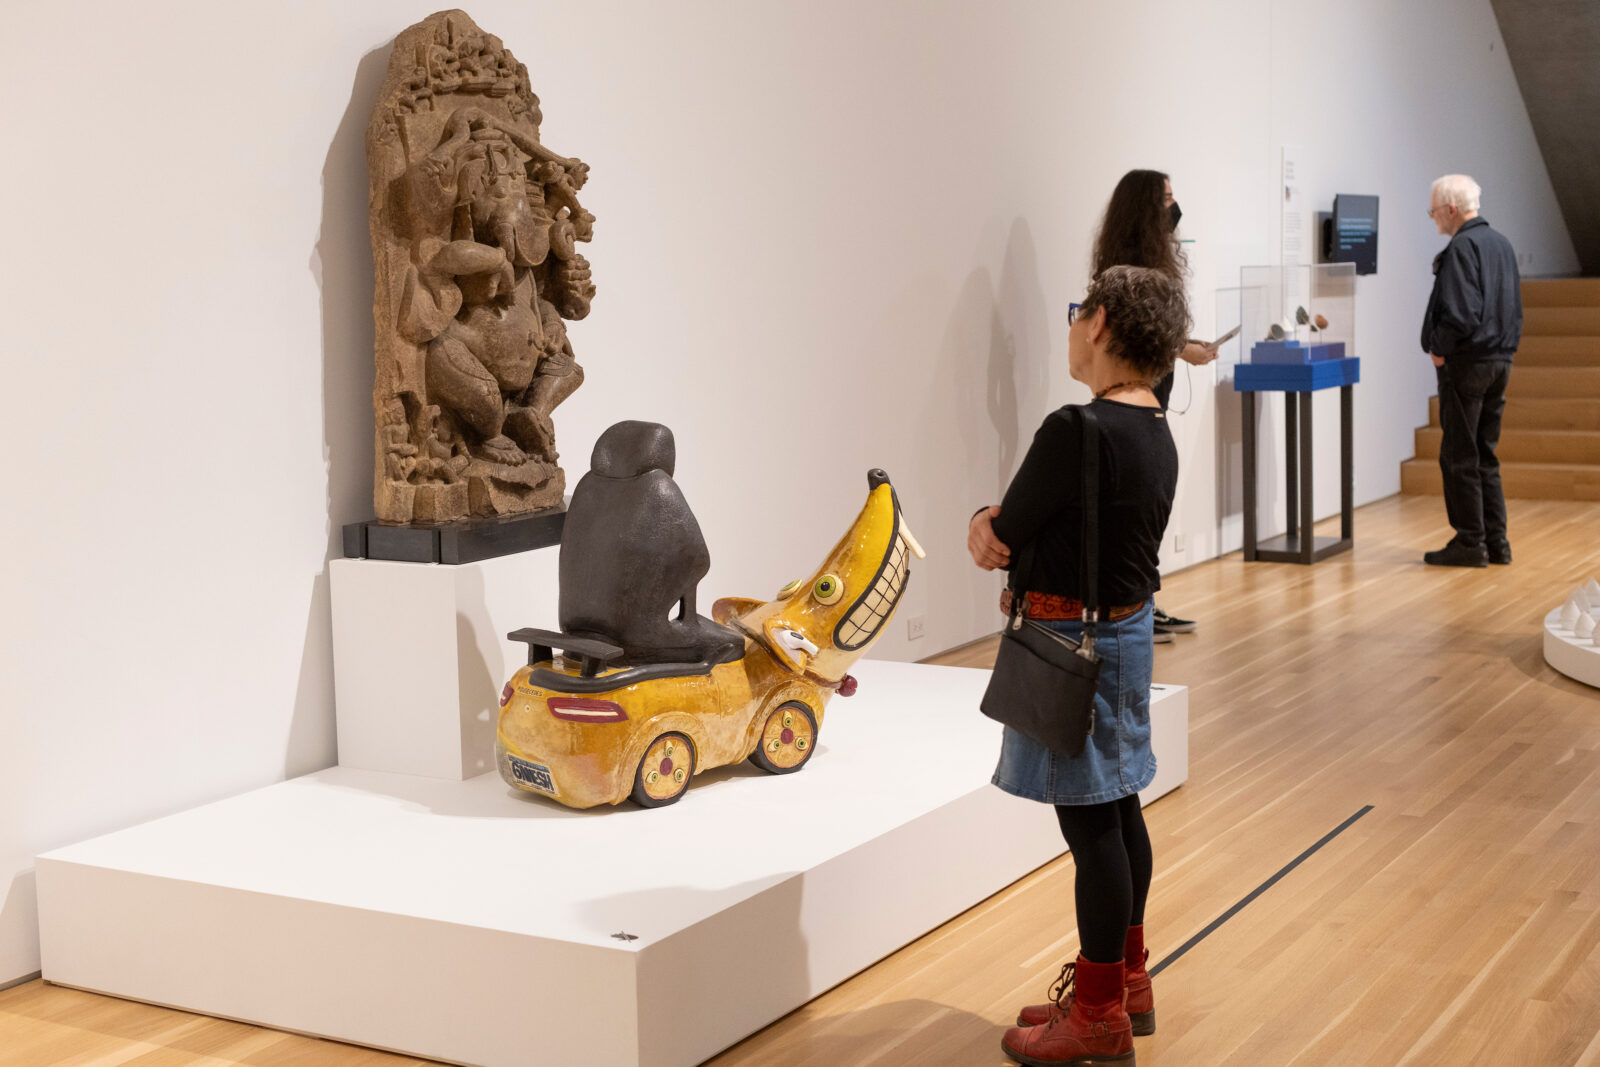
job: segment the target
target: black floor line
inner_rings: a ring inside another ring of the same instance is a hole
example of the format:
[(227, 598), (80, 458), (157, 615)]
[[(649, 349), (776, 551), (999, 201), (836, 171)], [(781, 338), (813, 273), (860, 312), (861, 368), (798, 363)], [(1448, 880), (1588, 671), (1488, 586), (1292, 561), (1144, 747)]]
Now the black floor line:
[(1181, 957), (1315, 853), (1373, 809), (1372, 804), (1363, 807), (1273, 875), (1173, 952), (1148, 970), (1152, 978)]

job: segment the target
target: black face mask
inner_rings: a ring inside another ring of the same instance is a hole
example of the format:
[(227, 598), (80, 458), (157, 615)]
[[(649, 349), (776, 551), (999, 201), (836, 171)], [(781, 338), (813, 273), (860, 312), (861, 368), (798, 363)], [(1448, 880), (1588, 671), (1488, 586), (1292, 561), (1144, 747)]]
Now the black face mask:
[(1169, 213), (1172, 229), (1176, 229), (1182, 217), (1182, 209), (1175, 200), (1169, 207)]

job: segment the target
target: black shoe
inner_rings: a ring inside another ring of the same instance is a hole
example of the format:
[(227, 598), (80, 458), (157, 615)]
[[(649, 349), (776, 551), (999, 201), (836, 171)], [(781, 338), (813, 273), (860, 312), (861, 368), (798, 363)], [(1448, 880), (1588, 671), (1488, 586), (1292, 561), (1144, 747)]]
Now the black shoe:
[(1483, 545), (1465, 546), (1453, 540), (1444, 549), (1429, 552), (1424, 553), (1424, 563), (1429, 565), (1484, 568), (1488, 565), (1488, 554)]
[(1191, 633), (1196, 631), (1196, 621), (1177, 618), (1169, 615), (1157, 606), (1153, 606), (1153, 625), (1156, 633)]
[(1172, 633), (1155, 629), (1153, 632), (1153, 644), (1167, 644), (1174, 643), (1174, 637)]
[(1508, 540), (1497, 543), (1491, 543), (1487, 548), (1488, 563), (1496, 565), (1509, 565), (1512, 561), (1511, 549)]

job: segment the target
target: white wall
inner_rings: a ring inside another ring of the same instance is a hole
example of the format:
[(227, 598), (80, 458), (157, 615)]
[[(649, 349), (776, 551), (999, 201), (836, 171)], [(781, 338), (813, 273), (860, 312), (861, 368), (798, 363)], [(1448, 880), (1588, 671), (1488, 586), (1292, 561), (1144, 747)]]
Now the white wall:
[[(1198, 333), (1212, 324), (1211, 291), (1275, 248), (1278, 145), (1305, 145), (1316, 207), (1341, 190), (1383, 197), (1382, 262), (1361, 287), (1358, 494), (1365, 501), (1394, 491), (1432, 382), (1414, 339), (1437, 239), (1423, 215), (1431, 177), (1464, 169), (1486, 186), (1485, 212), (1545, 274), (1576, 266), (1486, 0), (1402, 4), (1232, 0), (1226, 3), (553, 3), (494, 0), (471, 10), (527, 63), (544, 105), (546, 144), (591, 162), (596, 311), (571, 331), (589, 381), (558, 415), (568, 471), (582, 472), (595, 436), (619, 417), (664, 420), (678, 433), (680, 479), (715, 556), (701, 596), (766, 593), (813, 567), (861, 503), (868, 467), (886, 467), (929, 554), (901, 611), (927, 614), (927, 638), (911, 644), (898, 624), (876, 654), (916, 658), (991, 632), (997, 580), (965, 562), (964, 518), (999, 494), (1045, 411), (1083, 395), (1064, 373), (1065, 303), (1083, 291), (1091, 233), (1116, 177), (1134, 165), (1171, 170), (1193, 246)], [(37, 968), (30, 857), (58, 845), (326, 765), (335, 760), (326, 565), (343, 523), (370, 515), (371, 278), (362, 136), (394, 34), (431, 9), (402, 3), (207, 5), (155, 0), (135, 7), (68, 2), (7, 12), (14, 40), (62, 44), (16, 51), (18, 84), (47, 86), (7, 111), (1, 198), (7, 207), (5, 370), (13, 403), (0, 666), (0, 984)], [(1193, 374), (1194, 408), (1175, 422), (1186, 467), (1174, 522), (1190, 542), (1168, 565), (1189, 565), (1237, 542), (1237, 520), (1216, 488), (1237, 437), (1237, 405), (1209, 370)]]

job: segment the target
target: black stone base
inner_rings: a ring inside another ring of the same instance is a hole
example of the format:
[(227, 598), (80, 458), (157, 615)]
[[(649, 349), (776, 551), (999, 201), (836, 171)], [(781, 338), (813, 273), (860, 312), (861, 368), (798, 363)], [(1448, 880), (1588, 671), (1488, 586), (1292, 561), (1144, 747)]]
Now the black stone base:
[(563, 506), (517, 516), (461, 521), (436, 525), (383, 523), (375, 519), (346, 525), (342, 530), (345, 557), (446, 564), (463, 564), (560, 544), (567, 509)]

